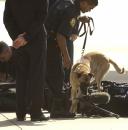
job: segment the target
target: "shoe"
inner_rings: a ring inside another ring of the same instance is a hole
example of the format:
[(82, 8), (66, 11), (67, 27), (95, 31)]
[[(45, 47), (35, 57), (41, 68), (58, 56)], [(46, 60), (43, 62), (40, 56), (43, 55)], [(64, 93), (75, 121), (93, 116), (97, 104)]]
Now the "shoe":
[(64, 101), (61, 99), (54, 99), (52, 105), (50, 116), (50, 118), (74, 118), (75, 116), (75, 114), (74, 113), (70, 113), (67, 108), (66, 110), (65, 107), (63, 103)]
[(26, 117), (17, 117), (17, 121), (25, 121), (26, 119)]
[(43, 113), (42, 112), (41, 116), (37, 117), (31, 117), (31, 121), (45, 121), (49, 120), (49, 117), (45, 117)]
[(19, 112), (16, 112), (16, 120), (19, 121), (25, 121), (26, 119), (26, 113), (22, 112), (23, 113)]

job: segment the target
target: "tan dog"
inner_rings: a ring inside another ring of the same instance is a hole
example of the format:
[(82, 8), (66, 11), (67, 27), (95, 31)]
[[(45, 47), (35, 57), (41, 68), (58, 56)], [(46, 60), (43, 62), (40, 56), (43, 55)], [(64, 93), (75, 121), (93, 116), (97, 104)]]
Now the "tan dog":
[[(72, 68), (70, 75), (70, 82), (72, 87), (71, 92), (71, 96), (72, 104), (70, 110), (70, 112), (75, 113), (77, 109), (77, 105), (78, 101), (77, 99), (81, 94), (80, 88), (81, 84), (85, 87), (87, 87), (95, 83), (97, 84), (98, 91), (100, 91), (101, 82), (104, 76), (107, 72), (109, 70), (110, 64), (112, 64), (118, 73), (123, 74), (124, 72), (124, 68), (121, 69), (114, 61), (109, 58), (106, 57), (102, 54), (95, 52), (91, 52), (89, 53), (88, 53), (82, 57), (82, 61), (79, 63), (75, 64)], [(94, 80), (92, 83), (91, 80), (92, 76), (94, 76)]]

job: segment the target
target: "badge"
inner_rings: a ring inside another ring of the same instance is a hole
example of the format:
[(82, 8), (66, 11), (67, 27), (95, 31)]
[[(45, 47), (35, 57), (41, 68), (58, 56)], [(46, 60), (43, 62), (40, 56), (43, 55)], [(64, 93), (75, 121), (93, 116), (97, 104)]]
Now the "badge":
[(73, 17), (70, 21), (70, 24), (72, 28), (74, 27), (76, 23), (76, 19), (74, 18)]

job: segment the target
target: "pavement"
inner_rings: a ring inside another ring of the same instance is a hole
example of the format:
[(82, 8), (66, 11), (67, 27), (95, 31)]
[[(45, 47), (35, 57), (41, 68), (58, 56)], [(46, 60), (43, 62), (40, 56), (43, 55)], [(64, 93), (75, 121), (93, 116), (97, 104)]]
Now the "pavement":
[[(98, 118), (94, 117), (90, 118), (82, 118), (79, 116), (73, 119), (50, 119), (49, 121), (35, 122), (31, 122), (30, 119), (29, 115), (27, 115), (27, 120), (25, 121), (16, 121), (15, 114), (16, 113), (0, 113), (0, 130), (29, 130), (29, 129), (33, 130), (37, 129), (35, 130), (128, 130), (128, 118), (121, 118), (117, 119), (113, 117), (111, 119), (110, 117), (104, 118)], [(49, 116), (49, 114), (46, 114), (46, 116)]]

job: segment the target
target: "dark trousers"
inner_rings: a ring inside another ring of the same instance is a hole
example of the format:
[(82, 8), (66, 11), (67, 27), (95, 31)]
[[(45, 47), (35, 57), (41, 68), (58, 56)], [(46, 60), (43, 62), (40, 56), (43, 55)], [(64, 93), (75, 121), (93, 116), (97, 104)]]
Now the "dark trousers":
[(51, 117), (55, 117), (59, 116), (60, 117), (64, 117), (64, 115), (68, 115), (70, 116), (69, 110), (70, 106), (69, 95), (70, 97), (70, 90), (65, 91), (63, 90), (62, 90), (64, 86), (64, 69), (62, 60), (62, 56), (59, 48), (58, 45), (55, 40), (49, 38), (48, 40), (47, 53), (47, 72), (46, 76), (47, 84), (52, 93), (52, 97), (50, 115)]
[(46, 78), (48, 86), (52, 92), (53, 96), (56, 98), (61, 98), (61, 94), (64, 80), (64, 72), (62, 62), (62, 58), (60, 50), (58, 46), (57, 45), (56, 41), (54, 41), (51, 37), (51, 39), (49, 38), (47, 42), (48, 43), (47, 46), (47, 69)]
[(28, 105), (28, 101), (29, 101), (30, 111), (31, 117), (36, 117), (40, 116), (41, 112), (42, 100), (42, 89), (44, 81), (45, 72), (46, 54), (46, 39), (41, 38), (37, 38), (36, 40), (31, 43), (27, 43), (29, 44), (17, 50), (16, 51), (15, 55), (16, 67), (16, 92), (17, 106), (16, 113), (19, 117), (25, 114), (26, 112), (26, 105)]
[[(67, 46), (68, 52), (72, 62), (73, 64), (73, 60), (74, 50), (73, 41), (69, 40), (67, 40)], [(70, 74), (71, 68), (67, 69), (64, 70), (65, 74), (65, 78), (64, 81), (65, 83), (69, 83), (70, 81)]]

